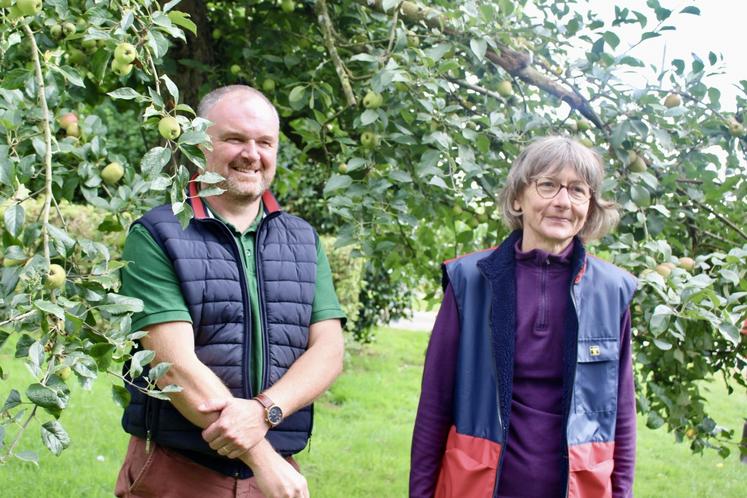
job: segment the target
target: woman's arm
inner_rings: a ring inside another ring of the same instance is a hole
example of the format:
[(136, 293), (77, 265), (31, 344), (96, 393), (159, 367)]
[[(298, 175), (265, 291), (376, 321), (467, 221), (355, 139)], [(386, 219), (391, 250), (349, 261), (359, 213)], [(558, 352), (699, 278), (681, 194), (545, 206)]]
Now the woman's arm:
[(437, 480), (449, 430), (453, 422), (453, 397), (459, 334), (459, 323), (457, 305), (450, 284), (446, 290), (442, 304), (435, 322), (426, 354), (420, 400), (414, 427), (411, 452), (410, 489), (410, 498), (429, 498), (433, 496)]
[(617, 416), (616, 423), (614, 460), (614, 468), (612, 476), (613, 498), (625, 498), (633, 496), (633, 486), (635, 462), (636, 438), (636, 411), (631, 344), (631, 316), (629, 308), (624, 314), (621, 321), (621, 341), (619, 375)]

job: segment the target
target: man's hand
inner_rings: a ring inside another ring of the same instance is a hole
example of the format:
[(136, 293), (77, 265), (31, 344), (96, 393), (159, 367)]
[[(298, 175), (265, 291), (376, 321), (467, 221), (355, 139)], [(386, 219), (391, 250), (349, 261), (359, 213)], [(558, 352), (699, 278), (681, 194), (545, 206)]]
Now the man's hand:
[(265, 409), (256, 401), (237, 398), (210, 400), (202, 403), (198, 406), (198, 410), (203, 413), (215, 412), (220, 411), (219, 417), (202, 432), (202, 436), (212, 449), (216, 450), (220, 455), (230, 458), (238, 458), (263, 440), (269, 428), (265, 420)]
[(263, 441), (248, 452), (242, 459), (252, 468), (256, 482), (263, 494), (268, 498), (311, 498), (306, 480), (287, 460), (274, 451), (267, 441)]

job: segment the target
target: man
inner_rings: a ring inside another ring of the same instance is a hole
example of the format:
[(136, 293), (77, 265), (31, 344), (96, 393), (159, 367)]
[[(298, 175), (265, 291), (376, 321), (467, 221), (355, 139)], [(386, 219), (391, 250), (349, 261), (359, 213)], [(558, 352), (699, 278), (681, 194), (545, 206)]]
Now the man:
[(115, 488), (117, 496), (142, 497), (217, 497), (224, 496), (309, 497), (306, 482), (291, 456), (305, 447), (311, 432), (312, 416), (311, 404), (341, 372), (343, 355), (342, 312), (333, 287), (329, 264), (311, 225), (280, 210), (268, 189), (275, 175), (280, 123), (276, 110), (266, 97), (251, 87), (236, 85), (217, 89), (204, 97), (197, 113), (213, 123), (208, 130), (213, 150), (206, 150), (207, 170), (223, 175), (222, 194), (200, 198), (196, 183), (189, 184), (194, 217), (183, 231), (168, 205), (154, 208), (135, 223), (127, 238), (123, 258), (131, 262), (122, 272), (122, 293), (144, 300), (144, 312), (134, 315), (132, 329), (149, 331), (140, 343), (157, 354), (151, 365), (166, 361), (172, 365), (157, 385), (176, 384), (184, 388), (167, 402), (150, 397), (128, 384), (133, 399), (123, 415), (123, 428), (133, 436)]

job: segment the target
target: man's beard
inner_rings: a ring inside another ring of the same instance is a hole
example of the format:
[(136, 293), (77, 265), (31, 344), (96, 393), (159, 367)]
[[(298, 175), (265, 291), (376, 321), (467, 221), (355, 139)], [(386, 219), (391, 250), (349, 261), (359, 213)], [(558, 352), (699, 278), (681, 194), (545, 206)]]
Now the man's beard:
[(269, 186), (270, 181), (266, 177), (264, 172), (261, 168), (258, 172), (259, 182), (248, 182), (240, 181), (230, 177), (226, 178), (216, 186), (224, 189), (226, 194), (237, 199), (241, 199), (249, 202), (253, 202), (260, 198), (261, 196)]

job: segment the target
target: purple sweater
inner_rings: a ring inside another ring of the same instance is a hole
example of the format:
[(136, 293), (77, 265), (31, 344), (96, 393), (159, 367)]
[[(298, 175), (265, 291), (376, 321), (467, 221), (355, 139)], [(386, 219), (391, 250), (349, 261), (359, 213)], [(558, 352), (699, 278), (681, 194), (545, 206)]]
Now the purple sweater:
[[(564, 491), (562, 446), (564, 434), (562, 426), (562, 401), (563, 341), (572, 244), (558, 256), (537, 249), (523, 254), (517, 244), (516, 255), (517, 324), (513, 390), (508, 438), (499, 483), (498, 496), (502, 498), (561, 497)], [(411, 455), (410, 498), (433, 497), (449, 429), (452, 424), (453, 395), (459, 335), (459, 316), (453, 290), (448, 285), (431, 337), (425, 361), (421, 396), (414, 428)], [(628, 310), (621, 319), (620, 376), (614, 457), (615, 463), (612, 479), (614, 498), (632, 497), (635, 450), (635, 403), (630, 340), (630, 314)]]

